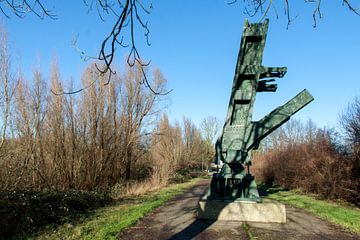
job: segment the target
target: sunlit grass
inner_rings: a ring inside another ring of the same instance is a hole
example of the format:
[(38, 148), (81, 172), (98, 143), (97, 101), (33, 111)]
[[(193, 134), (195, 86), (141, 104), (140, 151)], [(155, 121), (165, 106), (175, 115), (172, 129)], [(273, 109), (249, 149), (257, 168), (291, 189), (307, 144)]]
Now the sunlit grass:
[(189, 182), (170, 186), (158, 191), (146, 195), (129, 198), (118, 202), (110, 206), (99, 209), (90, 217), (85, 219), (81, 222), (73, 225), (68, 223), (61, 226), (56, 229), (49, 229), (33, 239), (103, 239), (116, 239), (119, 232), (135, 224), (136, 222), (147, 214), (151, 212), (156, 208), (162, 205), (171, 198), (176, 195), (182, 193), (187, 189), (195, 184), (200, 179), (196, 179)]
[(314, 214), (321, 218), (333, 223), (337, 224), (356, 233), (360, 234), (360, 209), (353, 206), (346, 206), (346, 204), (340, 203), (335, 203), (327, 201), (315, 199), (314, 197), (309, 196), (305, 195), (298, 191), (292, 190), (290, 191), (279, 191), (271, 194), (267, 197), (271, 199), (277, 200), (286, 204), (296, 207), (301, 208)]

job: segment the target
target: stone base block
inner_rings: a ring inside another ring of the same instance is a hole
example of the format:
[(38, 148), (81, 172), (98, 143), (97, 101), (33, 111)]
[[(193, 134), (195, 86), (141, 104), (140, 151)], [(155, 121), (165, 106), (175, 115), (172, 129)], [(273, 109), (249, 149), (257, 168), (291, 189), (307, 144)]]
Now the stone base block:
[(274, 201), (266, 200), (260, 203), (250, 202), (228, 202), (213, 200), (214, 201), (200, 200), (198, 204), (197, 215), (197, 219), (217, 220), (240, 221), (254, 222), (277, 223), (286, 223), (286, 214), (285, 205)]

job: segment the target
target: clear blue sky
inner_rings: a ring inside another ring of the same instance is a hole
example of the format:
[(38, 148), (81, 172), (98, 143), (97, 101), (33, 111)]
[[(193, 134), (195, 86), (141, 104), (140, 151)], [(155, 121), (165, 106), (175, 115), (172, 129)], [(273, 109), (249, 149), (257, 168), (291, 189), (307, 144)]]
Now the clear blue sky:
[[(168, 111), (171, 119), (181, 119), (183, 115), (190, 118), (197, 124), (205, 117), (212, 114), (222, 120), (225, 118), (244, 21), (247, 16), (243, 14), (243, 1), (230, 6), (223, 0), (172, 1), (159, 0), (153, 2), (153, 11), (148, 18), (150, 31), (150, 47), (145, 46), (145, 39), (140, 36), (137, 40), (139, 49), (143, 57), (152, 61), (152, 66), (159, 67), (167, 78), (169, 88), (174, 90), (171, 94), (171, 104)], [(336, 126), (339, 114), (356, 95), (360, 95), (359, 73), (360, 65), (360, 17), (352, 13), (337, 0), (323, 2), (323, 19), (319, 20), (317, 28), (313, 28), (312, 12), (314, 6), (305, 4), (301, 1), (291, 1), (291, 12), (296, 18), (287, 31), (283, 5), (277, 5), (279, 20), (274, 15), (274, 11), (270, 9), (270, 24), (263, 62), (263, 66), (288, 66), (288, 72), (284, 78), (278, 80), (278, 89), (276, 93), (258, 93), (255, 107), (254, 120), (258, 119), (276, 107), (286, 102), (306, 87), (315, 97), (315, 101), (295, 116), (306, 121), (310, 117), (320, 126)], [(79, 54), (71, 45), (72, 36), (79, 35), (78, 46), (95, 56), (98, 52), (100, 43), (112, 27), (113, 19), (108, 17), (106, 22), (101, 22), (96, 11), (88, 12), (82, 1), (46, 1), (45, 5), (53, 7), (58, 16), (58, 20), (46, 19), (42, 20), (30, 15), (23, 19), (1, 17), (10, 37), (10, 44), (13, 50), (13, 65), (20, 65), (27, 77), (38, 63), (48, 76), (51, 58), (58, 57), (63, 79), (73, 77), (78, 83), (85, 65), (81, 60)], [(121, 64), (126, 52), (119, 52), (117, 62)], [(253, 18), (249, 21), (255, 21), (260, 18)], [(279, 3), (284, 1), (273, 1)]]

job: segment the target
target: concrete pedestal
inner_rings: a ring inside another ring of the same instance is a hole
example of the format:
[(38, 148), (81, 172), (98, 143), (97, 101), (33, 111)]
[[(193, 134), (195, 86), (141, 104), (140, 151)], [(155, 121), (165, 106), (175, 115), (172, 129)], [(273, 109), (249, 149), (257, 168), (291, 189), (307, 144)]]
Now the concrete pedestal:
[(232, 202), (200, 200), (198, 204), (197, 215), (197, 219), (217, 220), (240, 221), (255, 222), (278, 223), (286, 223), (286, 214), (285, 205), (274, 201), (266, 200), (260, 203), (250, 202)]

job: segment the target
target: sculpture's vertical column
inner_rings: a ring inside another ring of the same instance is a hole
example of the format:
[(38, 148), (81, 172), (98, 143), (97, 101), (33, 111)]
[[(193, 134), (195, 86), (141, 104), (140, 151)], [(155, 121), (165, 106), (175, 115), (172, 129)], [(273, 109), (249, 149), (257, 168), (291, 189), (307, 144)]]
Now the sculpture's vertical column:
[(252, 114), (257, 92), (275, 92), (277, 88), (277, 84), (271, 83), (276, 80), (270, 78), (280, 78), (284, 76), (286, 72), (286, 67), (265, 67), (261, 65), (266, 39), (269, 21), (267, 20), (262, 23), (249, 24), (246, 20), (240, 46), (227, 115), (222, 134), (216, 144), (216, 152), (215, 161), (218, 162), (222, 161), (224, 164), (220, 172), (214, 174), (208, 192), (203, 199), (211, 200), (232, 201), (252, 201), (259, 202), (260, 200), (255, 181), (249, 170), (251, 163), (251, 150), (257, 148), (261, 140), (266, 136), (288, 120), (296, 112), (313, 100), (312, 96), (305, 90), (296, 96), (287, 103), (273, 111), (258, 122), (252, 122)]

